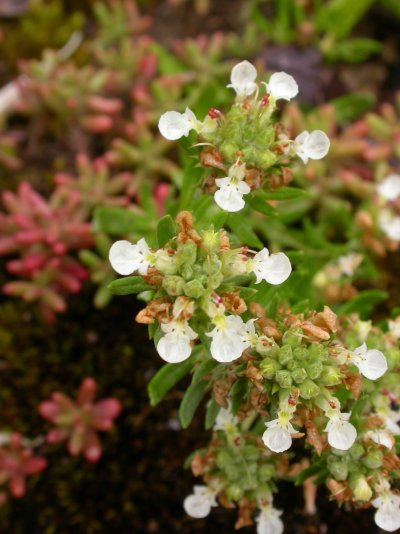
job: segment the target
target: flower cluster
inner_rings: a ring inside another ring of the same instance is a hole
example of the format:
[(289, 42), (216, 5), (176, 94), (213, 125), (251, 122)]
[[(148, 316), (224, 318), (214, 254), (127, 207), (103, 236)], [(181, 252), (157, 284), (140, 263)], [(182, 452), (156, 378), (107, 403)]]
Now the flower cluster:
[(46, 439), (48, 443), (57, 443), (68, 439), (68, 450), (71, 455), (78, 455), (82, 453), (89, 462), (97, 462), (101, 455), (101, 445), (97, 433), (101, 431), (109, 431), (113, 426), (113, 421), (119, 414), (121, 410), (121, 404), (117, 399), (109, 398), (94, 402), (96, 390), (96, 382), (90, 378), (86, 378), (79, 388), (76, 401), (59, 392), (52, 393), (52, 400), (44, 401), (38, 406), (41, 416), (53, 423), (56, 427), (47, 433)]
[[(150, 287), (154, 287), (152, 297), (144, 310), (138, 314), (137, 321), (149, 324), (155, 322), (160, 324), (155, 335), (157, 350), (164, 360), (171, 363), (178, 363), (188, 358), (192, 351), (192, 343), (198, 336), (200, 332), (209, 338), (211, 356), (218, 362), (231, 362), (239, 358), (254, 342), (254, 320), (245, 320), (247, 305), (240, 292), (253, 280), (257, 284), (265, 281), (270, 284), (282, 284), (291, 274), (291, 265), (287, 256), (281, 252), (270, 254), (267, 248), (255, 253), (244, 247), (231, 249), (226, 231), (215, 231), (211, 228), (199, 233), (194, 229), (191, 215), (185, 211), (176, 217), (181, 230), (162, 247), (156, 251), (151, 250), (143, 238), (136, 245), (124, 240), (115, 242), (110, 249), (110, 263), (119, 274), (128, 275), (137, 272)], [(194, 325), (200, 325), (201, 331), (197, 330)], [(240, 275), (241, 285), (236, 282)]]
[(221, 209), (231, 212), (240, 211), (245, 205), (244, 196), (256, 189), (269, 188), (269, 176), (277, 172), (288, 179), (289, 170), (287, 166), (290, 159), (297, 155), (305, 164), (310, 159), (319, 160), (328, 154), (330, 144), (327, 135), (319, 130), (303, 132), (291, 141), (281, 126), (272, 122), (271, 117), (276, 108), (276, 101), (281, 100), (289, 101), (298, 94), (298, 86), (292, 76), (283, 72), (276, 73), (271, 76), (268, 83), (264, 82), (266, 94), (258, 100), (259, 89), (256, 83), (257, 72), (254, 66), (246, 60), (232, 68), (230, 86), (236, 93), (236, 102), (225, 116), (217, 109), (211, 109), (203, 121), (198, 120), (192, 111), (188, 108), (182, 113), (171, 111), (164, 113), (159, 120), (159, 130), (166, 139), (175, 140), (188, 135), (192, 129), (199, 135), (201, 143), (207, 145), (200, 159), (203, 165), (226, 172), (223, 177), (210, 176), (207, 182), (207, 188), (213, 182), (215, 201)]

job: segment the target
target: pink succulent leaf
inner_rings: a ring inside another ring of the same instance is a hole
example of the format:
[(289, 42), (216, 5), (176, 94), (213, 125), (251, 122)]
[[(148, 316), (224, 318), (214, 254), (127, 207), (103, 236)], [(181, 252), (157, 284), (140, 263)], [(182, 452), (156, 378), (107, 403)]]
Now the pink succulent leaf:
[(94, 379), (88, 376), (81, 384), (78, 391), (77, 397), (77, 401), (78, 405), (82, 406), (88, 404), (93, 404), (95, 397), (97, 387), (96, 383)]
[(68, 451), (72, 456), (76, 456), (80, 454), (84, 448), (86, 443), (86, 430), (84, 426), (75, 427), (69, 439), (68, 444)]
[(94, 405), (92, 412), (93, 414), (92, 425), (99, 430), (107, 430), (112, 427), (113, 420), (119, 415), (122, 409), (121, 403), (116, 399), (112, 398), (108, 398), (100, 401)]
[(102, 451), (100, 441), (95, 431), (90, 430), (87, 435), (86, 444), (85, 443), (84, 454), (85, 458), (90, 462), (94, 463), (98, 461), (101, 456)]
[(46, 436), (46, 441), (50, 444), (55, 444), (61, 442), (65, 440), (69, 437), (70, 431), (67, 429), (56, 428), (49, 431)]
[(60, 413), (60, 405), (53, 401), (44, 401), (39, 404), (38, 409), (40, 415), (44, 418), (48, 420), (53, 422), (58, 414)]
[(40, 472), (44, 470), (47, 466), (47, 461), (45, 458), (41, 457), (32, 457), (28, 459), (27, 459), (23, 466), (23, 472), (27, 475), (32, 475)]
[(15, 498), (19, 498), (23, 497), (26, 491), (26, 486), (24, 477), (20, 475), (13, 475), (9, 480), (9, 488), (11, 493)]

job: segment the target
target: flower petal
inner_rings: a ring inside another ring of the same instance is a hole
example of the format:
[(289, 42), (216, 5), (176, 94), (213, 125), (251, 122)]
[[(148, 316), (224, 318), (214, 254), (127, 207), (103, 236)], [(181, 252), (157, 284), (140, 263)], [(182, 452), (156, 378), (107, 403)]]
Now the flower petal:
[(176, 332), (170, 332), (161, 338), (158, 343), (156, 348), (161, 358), (170, 363), (179, 363), (185, 360), (190, 356), (192, 349), (190, 342), (190, 339), (187, 335)]
[(236, 212), (241, 210), (245, 205), (242, 194), (238, 191), (237, 187), (227, 185), (222, 187), (217, 191), (215, 192), (214, 197), (215, 201), (219, 207), (229, 212)]
[(289, 432), (279, 426), (275, 426), (273, 427), (267, 428), (262, 437), (263, 442), (268, 448), (274, 452), (278, 453), (283, 452), (287, 450), (291, 447), (292, 441), (291, 434), (290, 436)]
[(162, 136), (169, 140), (175, 140), (179, 139), (183, 136), (187, 136), (192, 126), (190, 121), (187, 115), (187, 110), (185, 114), (174, 111), (168, 111), (161, 116), (159, 120), (158, 127), (160, 132)]
[(290, 276), (292, 269), (290, 261), (288, 257), (284, 253), (280, 252), (271, 255), (264, 260), (263, 266), (264, 270), (263, 277), (267, 282), (271, 284), (276, 285), (283, 283)]
[(277, 72), (272, 75), (269, 80), (268, 84), (266, 84), (267, 91), (277, 100), (279, 99), (283, 99), (288, 101), (295, 97), (298, 93), (298, 86), (296, 82), (292, 76), (284, 72)]
[(314, 130), (316, 131), (311, 132), (305, 143), (304, 149), (309, 159), (319, 160), (326, 156), (329, 150), (330, 145), (330, 141), (328, 137), (324, 132), (319, 130)]
[(188, 496), (184, 499), (183, 505), (185, 512), (189, 515), (194, 518), (203, 518), (208, 516), (211, 510), (211, 506), (210, 502), (198, 495), (193, 494)]
[(381, 183), (377, 186), (377, 190), (380, 196), (385, 199), (391, 201), (395, 200), (400, 197), (400, 175), (390, 175)]
[(365, 358), (360, 362), (358, 366), (361, 373), (367, 378), (371, 380), (375, 380), (381, 377), (387, 371), (388, 367), (386, 359), (383, 353), (376, 349), (372, 349), (367, 351)]
[(350, 423), (343, 421), (339, 421), (334, 423), (330, 428), (328, 432), (328, 443), (333, 447), (340, 450), (348, 450), (353, 444), (357, 436), (356, 428)]
[(236, 92), (239, 97), (243, 98), (252, 94), (256, 90), (257, 86), (255, 82), (257, 75), (257, 71), (253, 65), (249, 62), (245, 60), (238, 64), (234, 66), (231, 72), (231, 84), (227, 87), (232, 87)]
[(131, 244), (129, 241), (121, 240), (114, 243), (111, 247), (109, 253), (109, 260), (114, 270), (121, 275), (129, 275), (139, 268), (143, 258), (138, 249), (137, 245)]

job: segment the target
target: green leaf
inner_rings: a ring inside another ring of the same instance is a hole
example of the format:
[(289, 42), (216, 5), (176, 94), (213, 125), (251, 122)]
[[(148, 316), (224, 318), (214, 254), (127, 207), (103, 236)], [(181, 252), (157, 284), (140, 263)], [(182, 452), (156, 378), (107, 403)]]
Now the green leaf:
[(174, 221), (170, 215), (166, 215), (160, 219), (157, 226), (157, 234), (158, 246), (161, 248), (176, 235), (176, 225)]
[(185, 393), (179, 408), (179, 417), (181, 424), (183, 428), (187, 428), (190, 424), (196, 411), (206, 392), (209, 386), (209, 383), (203, 380), (199, 382), (191, 384)]
[(259, 196), (260, 195), (266, 200), (290, 200), (302, 198), (310, 196), (310, 193), (306, 190), (298, 188), (292, 187), (281, 187), (272, 191), (268, 191), (260, 190)]
[(181, 62), (176, 59), (175, 55), (169, 53), (165, 47), (153, 41), (149, 48), (156, 53), (158, 61), (158, 68), (161, 74), (165, 75), (174, 74), (180, 73), (186, 70), (184, 66)]
[(93, 224), (96, 231), (102, 231), (111, 235), (125, 235), (133, 232), (144, 233), (148, 233), (151, 228), (151, 221), (148, 216), (132, 212), (125, 208), (105, 206), (103, 207), (95, 208), (94, 215)]
[(263, 194), (258, 191), (251, 195), (250, 194), (249, 198), (246, 198), (247, 203), (254, 209), (259, 212), (269, 217), (273, 216), (277, 216), (277, 213), (275, 209), (267, 203), (266, 199)]
[(228, 218), (227, 223), (234, 235), (240, 240), (242, 244), (250, 247), (259, 249), (263, 248), (263, 244), (249, 225), (249, 222), (247, 218), (240, 214), (230, 213)]
[(153, 288), (148, 284), (144, 282), (142, 276), (129, 276), (124, 278), (122, 278), (113, 281), (107, 286), (111, 293), (118, 295), (127, 295), (137, 293), (151, 289)]
[(361, 93), (353, 93), (341, 96), (329, 102), (335, 106), (335, 115), (340, 125), (349, 121), (353, 121), (367, 111), (371, 109), (377, 99), (374, 94), (369, 92), (365, 92)]
[(192, 354), (190, 358), (178, 364), (167, 363), (153, 376), (149, 383), (147, 388), (151, 406), (155, 406), (163, 399), (167, 392), (179, 382), (191, 369), (194, 364), (195, 359)]
[(203, 379), (204, 376), (208, 374), (218, 365), (217, 361), (211, 358), (200, 363), (200, 364), (195, 370), (193, 374), (192, 382), (193, 384), (198, 382)]
[(300, 486), (306, 480), (312, 476), (324, 470), (325, 466), (325, 458), (321, 458), (317, 460), (314, 460), (310, 466), (299, 473), (295, 480), (295, 484), (296, 486)]
[(220, 406), (218, 405), (214, 399), (211, 399), (207, 405), (205, 419), (205, 429), (208, 430), (213, 427), (217, 417), (220, 410)]
[(367, 38), (351, 38), (333, 44), (331, 49), (328, 50), (326, 54), (327, 59), (333, 61), (344, 61), (350, 63), (360, 62), (366, 59), (371, 55), (380, 52), (382, 45), (379, 41)]
[(388, 293), (384, 291), (371, 289), (362, 291), (354, 298), (348, 302), (340, 306), (340, 314), (357, 313), (364, 319), (368, 317), (377, 304), (385, 300), (389, 297)]
[(241, 377), (234, 383), (230, 391), (231, 403), (231, 410), (233, 415), (236, 415), (245, 396), (247, 392), (247, 378)]
[(337, 39), (343, 38), (347, 36), (355, 25), (363, 16), (374, 0), (358, 0), (349, 4), (349, 0), (330, 0), (321, 6), (315, 18), (316, 30), (320, 32), (326, 32)]

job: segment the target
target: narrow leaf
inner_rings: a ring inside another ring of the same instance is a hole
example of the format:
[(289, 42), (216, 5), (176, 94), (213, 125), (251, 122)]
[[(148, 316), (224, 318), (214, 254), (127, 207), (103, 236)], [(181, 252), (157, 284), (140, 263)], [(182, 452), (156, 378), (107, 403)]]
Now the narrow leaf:
[(181, 424), (183, 428), (187, 428), (190, 424), (197, 409), (205, 394), (207, 390), (209, 385), (206, 381), (202, 380), (202, 381), (192, 384), (189, 387), (185, 393), (179, 408), (179, 417)]
[(150, 404), (153, 406), (157, 405), (164, 397), (168, 391), (178, 383), (191, 369), (194, 363), (194, 359), (193, 356), (178, 364), (173, 364), (167, 363), (153, 376), (148, 385), (147, 389), (150, 400)]
[(121, 278), (113, 281), (107, 286), (111, 293), (118, 295), (126, 295), (135, 293), (139, 293), (153, 288), (150, 285), (144, 282), (142, 277), (138, 276), (128, 276), (130, 277)]
[(158, 246), (161, 248), (176, 235), (176, 225), (174, 221), (170, 215), (166, 215), (160, 219), (157, 226), (157, 234)]

